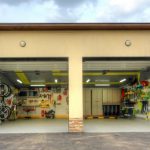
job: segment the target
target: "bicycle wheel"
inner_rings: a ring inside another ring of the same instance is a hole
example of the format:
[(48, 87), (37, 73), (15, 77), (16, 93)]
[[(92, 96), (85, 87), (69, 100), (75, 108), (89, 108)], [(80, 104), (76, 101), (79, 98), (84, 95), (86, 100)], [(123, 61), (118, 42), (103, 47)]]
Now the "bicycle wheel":
[(7, 97), (11, 94), (11, 90), (10, 86), (4, 83), (0, 83), (0, 96), (3, 97)]
[(10, 109), (8, 106), (3, 106), (0, 110), (0, 120), (4, 120), (9, 118), (11, 110)]

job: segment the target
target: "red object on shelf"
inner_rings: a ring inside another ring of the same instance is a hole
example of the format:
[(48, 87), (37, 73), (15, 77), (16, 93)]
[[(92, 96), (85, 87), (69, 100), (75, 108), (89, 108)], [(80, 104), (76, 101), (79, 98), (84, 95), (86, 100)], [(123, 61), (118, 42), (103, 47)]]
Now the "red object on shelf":
[(125, 96), (125, 89), (121, 89), (121, 99), (122, 101)]
[(142, 86), (148, 86), (149, 82), (147, 81), (141, 81)]

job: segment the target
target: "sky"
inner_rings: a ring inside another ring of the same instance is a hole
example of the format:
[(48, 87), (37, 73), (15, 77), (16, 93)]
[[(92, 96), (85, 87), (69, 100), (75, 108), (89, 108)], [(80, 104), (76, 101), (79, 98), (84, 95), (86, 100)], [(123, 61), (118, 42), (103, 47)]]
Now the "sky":
[(126, 23), (142, 23), (146, 22), (149, 23), (150, 21), (150, 0), (0, 0), (0, 23)]

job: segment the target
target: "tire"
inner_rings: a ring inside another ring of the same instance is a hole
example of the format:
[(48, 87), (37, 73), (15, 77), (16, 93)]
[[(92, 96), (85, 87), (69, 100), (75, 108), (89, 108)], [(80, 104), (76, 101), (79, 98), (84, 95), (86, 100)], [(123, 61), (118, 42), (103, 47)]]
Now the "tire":
[(3, 97), (7, 97), (11, 94), (11, 90), (10, 86), (4, 83), (0, 83), (0, 96)]
[(11, 113), (11, 109), (7, 106), (3, 106), (0, 110), (0, 120), (3, 120), (8, 119)]

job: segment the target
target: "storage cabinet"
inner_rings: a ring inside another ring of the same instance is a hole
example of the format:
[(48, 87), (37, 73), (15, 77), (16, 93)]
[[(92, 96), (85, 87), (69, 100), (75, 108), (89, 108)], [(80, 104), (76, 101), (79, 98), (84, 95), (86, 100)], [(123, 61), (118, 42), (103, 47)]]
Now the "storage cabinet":
[(84, 115), (91, 115), (96, 116), (103, 115), (103, 105), (120, 105), (121, 91), (120, 89), (116, 88), (84, 88), (83, 97), (84, 111)]
[(83, 102), (84, 109), (84, 115), (92, 115), (91, 108), (91, 90), (93, 89), (89, 88), (85, 88), (83, 92), (83, 94), (84, 98), (83, 96), (84, 104)]
[(102, 93), (102, 89), (98, 88), (94, 88), (93, 90), (92, 88), (92, 114), (95, 115), (102, 115), (102, 96), (103, 98)]

